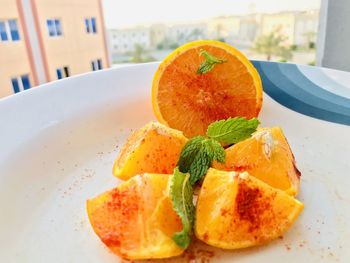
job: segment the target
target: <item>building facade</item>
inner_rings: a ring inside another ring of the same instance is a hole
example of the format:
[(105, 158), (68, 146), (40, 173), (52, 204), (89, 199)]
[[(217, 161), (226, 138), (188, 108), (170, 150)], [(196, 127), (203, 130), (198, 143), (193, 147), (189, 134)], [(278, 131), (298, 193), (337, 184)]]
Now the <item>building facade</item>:
[(319, 21), (319, 11), (317, 10), (311, 10), (309, 11), (301, 12), (296, 15), (295, 28), (294, 35), (295, 45), (307, 45), (311, 43), (315, 43), (318, 29)]
[(109, 67), (109, 60), (105, 38), (102, 8), (100, 0), (77, 0), (73, 1), (65, 0), (1, 0), (0, 6), (0, 97), (7, 96), (43, 83), (86, 72)]
[(315, 43), (316, 35), (318, 28), (318, 24), (319, 10), (308, 10), (310, 11), (288, 12), (282, 12), (274, 14), (265, 14), (261, 16), (259, 20), (260, 28), (259, 34), (265, 35), (277, 31), (286, 37), (286, 44), (290, 45), (305, 46), (309, 45), (311, 42)]
[(37, 83), (36, 75), (32, 68), (30, 56), (25, 38), (25, 34), (23, 24), (24, 22), (21, 17), (20, 11), (17, 7), (16, 0), (2, 0), (0, 3), (0, 98), (29, 88)]
[(149, 49), (151, 44), (151, 33), (149, 28), (143, 27), (138, 27), (119, 29), (115, 29), (109, 30), (108, 34), (110, 46), (111, 53), (117, 53), (117, 54), (134, 51), (136, 45), (141, 45), (145, 49)]

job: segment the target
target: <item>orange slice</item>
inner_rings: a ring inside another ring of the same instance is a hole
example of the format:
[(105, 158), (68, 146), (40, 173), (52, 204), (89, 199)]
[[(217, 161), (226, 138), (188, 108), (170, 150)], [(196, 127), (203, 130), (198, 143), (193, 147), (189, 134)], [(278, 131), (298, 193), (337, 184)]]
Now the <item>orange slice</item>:
[(204, 180), (197, 203), (195, 233), (197, 238), (212, 246), (227, 249), (236, 249), (249, 247), (262, 244), (277, 238), (290, 228), (297, 218), (303, 209), (303, 204), (283, 191), (276, 189), (248, 174), (247, 172), (240, 173), (221, 171), (210, 168)]
[(135, 175), (147, 172), (148, 173), (157, 173), (172, 174), (178, 160), (181, 149), (187, 141), (187, 138), (179, 131), (167, 127), (159, 123), (151, 122), (142, 128), (136, 131), (128, 138), (127, 142), (121, 150), (115, 162), (113, 169), (113, 174), (117, 177), (124, 180), (128, 179)]
[(87, 201), (87, 210), (90, 222), (94, 230), (104, 244), (116, 254), (124, 258), (131, 259), (141, 259), (164, 258), (180, 255), (183, 252), (172, 239), (172, 235), (176, 232), (181, 230), (182, 226), (180, 220), (173, 210), (171, 202), (166, 191), (170, 176), (165, 174), (146, 174), (136, 176), (125, 182), (113, 189)]
[(236, 144), (226, 149), (226, 159), (224, 164), (214, 162), (213, 167), (217, 169), (231, 171), (245, 171), (273, 187), (280, 189), (291, 195), (295, 195), (299, 192), (300, 177), (300, 173), (295, 164), (295, 159), (281, 128), (277, 127), (271, 128), (263, 128), (254, 133), (252, 137)]
[[(232, 46), (218, 41), (203, 40), (188, 43), (180, 47), (171, 53), (160, 65), (154, 77), (152, 87), (152, 99), (153, 109), (158, 121), (171, 127), (180, 130), (184, 132), (185, 136), (190, 137), (204, 134), (209, 124), (217, 120), (238, 116), (249, 118), (255, 117), (259, 114), (262, 104), (262, 86), (260, 76), (254, 67), (244, 55)], [(226, 61), (224, 63), (215, 65), (213, 69), (209, 72), (204, 74), (198, 74), (197, 71), (200, 65), (204, 61), (204, 57), (200, 54), (201, 50), (206, 50), (209, 54)]]

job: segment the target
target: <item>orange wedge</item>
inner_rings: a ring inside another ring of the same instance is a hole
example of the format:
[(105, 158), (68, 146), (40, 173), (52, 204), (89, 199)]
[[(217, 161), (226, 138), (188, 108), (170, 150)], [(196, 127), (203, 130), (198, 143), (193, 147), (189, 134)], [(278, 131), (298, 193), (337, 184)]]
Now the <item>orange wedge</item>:
[[(233, 47), (223, 42), (206, 40), (187, 43), (171, 53), (160, 65), (154, 76), (152, 87), (152, 101), (154, 113), (160, 122), (176, 129), (183, 131), (186, 137), (192, 137), (196, 135), (201, 135), (205, 133), (208, 125), (216, 120), (225, 119), (229, 117), (241, 116), (249, 119), (258, 115), (262, 105), (262, 84), (259, 74), (251, 63), (243, 54)], [(199, 53), (203, 50), (211, 55), (224, 60), (225, 62), (221, 64), (216, 64), (210, 72), (203, 74), (198, 74), (197, 70), (205, 58)]]
[(210, 168), (204, 180), (197, 203), (195, 233), (197, 238), (212, 246), (227, 249), (236, 249), (249, 247), (263, 244), (279, 237), (291, 227), (303, 209), (303, 204), (283, 191), (274, 188), (250, 175), (246, 172), (241, 173), (221, 171)]
[(113, 169), (113, 174), (120, 179), (126, 180), (135, 175), (147, 172), (148, 173), (157, 173), (172, 174), (178, 160), (181, 149), (187, 141), (187, 138), (179, 131), (167, 127), (159, 123), (151, 122), (146, 125), (142, 128), (136, 131), (128, 138), (127, 142), (121, 150), (115, 162)]
[(281, 128), (277, 127), (271, 128), (263, 128), (254, 133), (252, 137), (236, 144), (226, 149), (226, 159), (224, 164), (214, 162), (213, 167), (217, 169), (231, 171), (246, 171), (253, 176), (263, 181), (271, 186), (282, 190), (293, 196), (297, 194), (299, 190), (300, 178), (300, 173), (295, 164), (295, 159)]
[(95, 232), (106, 246), (113, 252), (123, 258), (132, 259), (144, 259), (165, 258), (180, 255), (183, 251), (172, 239), (172, 235), (176, 232), (181, 230), (182, 226), (180, 220), (173, 210), (171, 202), (166, 191), (170, 176), (165, 174), (146, 174), (136, 176), (125, 182), (113, 189), (87, 201), (87, 210), (90, 222)]

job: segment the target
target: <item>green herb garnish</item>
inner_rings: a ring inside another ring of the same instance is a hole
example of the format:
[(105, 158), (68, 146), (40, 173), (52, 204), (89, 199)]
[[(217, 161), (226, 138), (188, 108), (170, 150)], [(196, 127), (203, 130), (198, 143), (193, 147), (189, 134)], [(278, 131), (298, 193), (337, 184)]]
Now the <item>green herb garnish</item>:
[(174, 211), (175, 211), (180, 218), (182, 223), (183, 230), (175, 233), (172, 238), (180, 248), (186, 249), (191, 241), (191, 235), (194, 222), (194, 218), (195, 208), (193, 204), (193, 189), (189, 181), (190, 175), (189, 173), (182, 173), (175, 167), (173, 176), (171, 180), (170, 189), (170, 195)]
[(218, 58), (210, 54), (206, 51), (202, 49), (200, 51), (200, 55), (202, 55), (205, 59), (201, 64), (198, 69), (197, 72), (197, 74), (204, 74), (209, 72), (213, 69), (216, 64), (221, 64), (225, 62), (226, 62), (226, 60)]
[(212, 139), (219, 141), (223, 146), (225, 146), (237, 143), (250, 137), (252, 133), (254, 133), (260, 123), (258, 119), (254, 118), (247, 120), (242, 117), (234, 117), (236, 118), (231, 118), (224, 120), (217, 121), (209, 125), (207, 131), (207, 136)]

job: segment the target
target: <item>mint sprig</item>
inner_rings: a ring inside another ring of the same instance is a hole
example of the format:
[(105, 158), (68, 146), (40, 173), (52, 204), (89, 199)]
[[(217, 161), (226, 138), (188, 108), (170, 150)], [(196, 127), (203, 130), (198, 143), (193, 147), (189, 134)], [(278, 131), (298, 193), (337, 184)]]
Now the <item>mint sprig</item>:
[(255, 132), (260, 122), (255, 118), (248, 120), (240, 117), (238, 118), (232, 118), (215, 122), (208, 126), (207, 133), (207, 137), (201, 136), (194, 137), (187, 142), (181, 151), (179, 159), (173, 175), (170, 187), (170, 196), (174, 210), (180, 218), (182, 222), (183, 229), (173, 235), (173, 239), (179, 247), (186, 249), (191, 241), (191, 236), (194, 220), (193, 189), (194, 184), (203, 178), (214, 160), (222, 163), (225, 162), (225, 153), (224, 146), (233, 144), (248, 138)]
[(183, 173), (190, 173), (190, 182), (192, 186), (205, 175), (212, 162), (215, 160), (220, 162), (224, 162), (225, 158), (225, 152), (223, 148), (220, 143), (212, 139), (209, 139), (202, 136), (198, 136), (189, 140), (184, 147), (181, 152), (180, 157), (178, 163), (179, 171)]
[(181, 173), (178, 168), (175, 168), (171, 181), (170, 186), (170, 196), (174, 211), (175, 211), (180, 218), (182, 222), (182, 231), (175, 233), (172, 238), (179, 247), (186, 249), (191, 241), (191, 235), (194, 222), (194, 218), (195, 208), (193, 204), (193, 188), (189, 182), (190, 174), (186, 173)]
[(257, 128), (260, 123), (258, 119), (254, 118), (247, 120), (242, 117), (234, 117), (236, 118), (231, 118), (224, 120), (217, 121), (209, 125), (207, 129), (207, 136), (210, 138), (220, 142), (224, 146), (225, 146), (237, 143), (243, 140), (248, 138), (255, 132)]
[(210, 54), (206, 51), (202, 49), (200, 51), (200, 55), (202, 55), (205, 59), (200, 65), (198, 69), (197, 70), (197, 74), (204, 74), (209, 72), (213, 69), (216, 64), (221, 64), (225, 62), (226, 62), (226, 60), (218, 58)]

